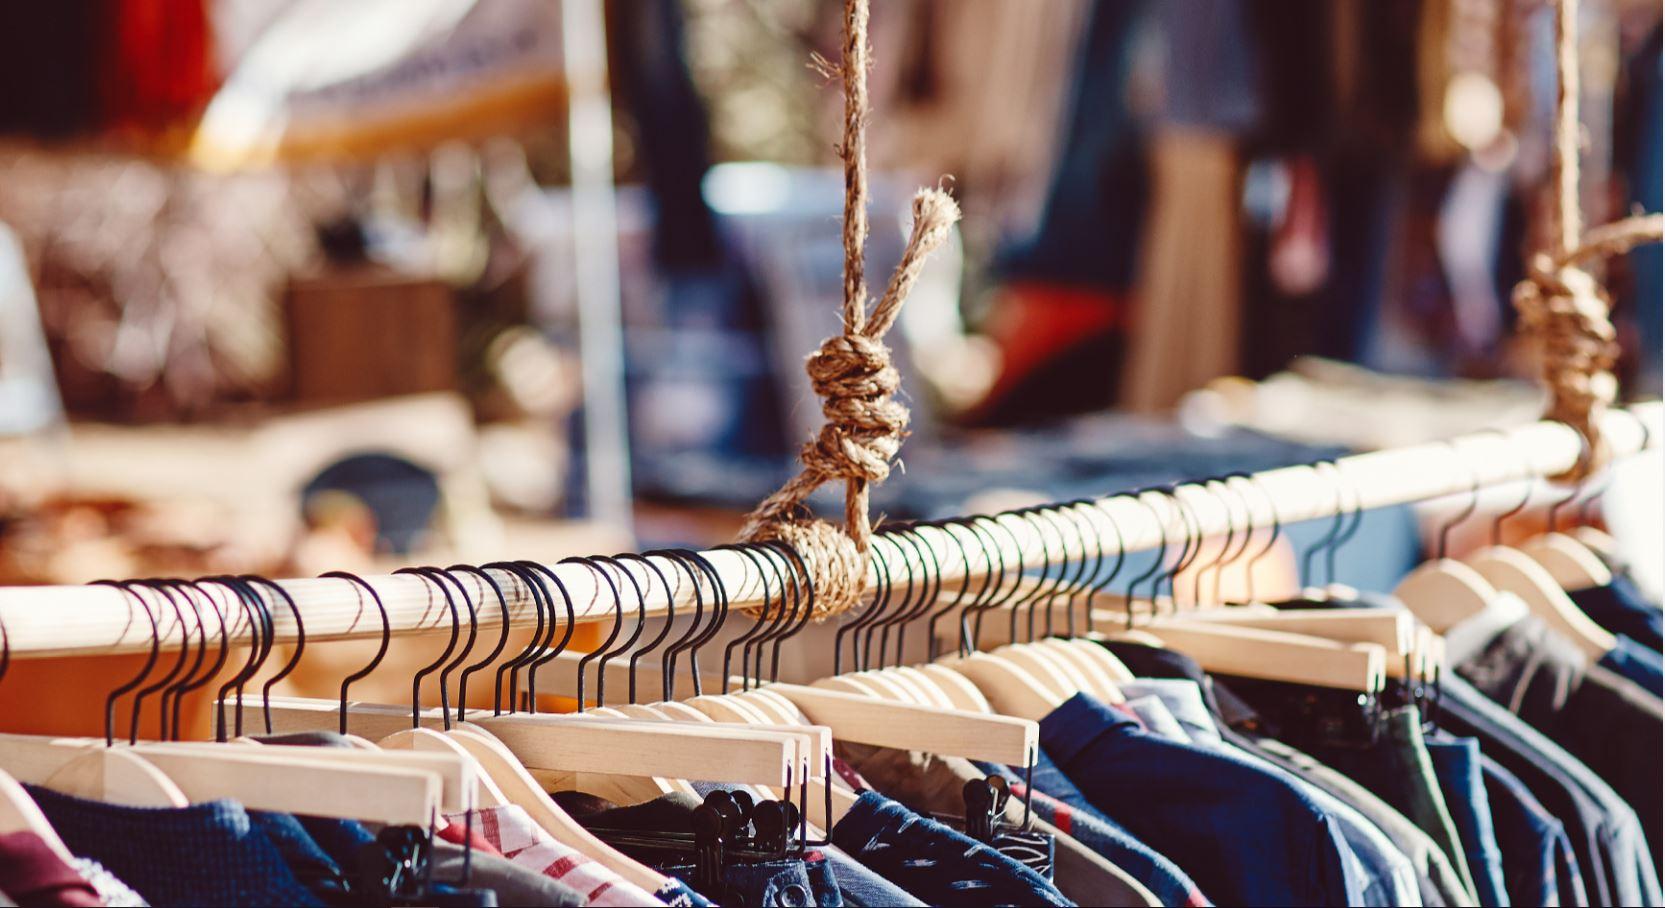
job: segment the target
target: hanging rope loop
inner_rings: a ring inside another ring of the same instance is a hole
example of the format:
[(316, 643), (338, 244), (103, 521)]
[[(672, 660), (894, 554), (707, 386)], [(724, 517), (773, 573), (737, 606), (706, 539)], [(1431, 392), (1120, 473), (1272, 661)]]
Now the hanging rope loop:
[[(822, 72), (841, 78), (845, 95), (844, 135), (837, 149), (844, 164), (845, 196), (843, 227), (844, 274), (841, 334), (826, 339), (806, 361), (806, 370), (827, 422), (800, 450), (801, 472), (749, 514), (741, 538), (753, 542), (778, 539), (792, 545), (804, 561), (814, 583), (817, 617), (835, 614), (856, 605), (864, 588), (866, 555), (873, 535), (868, 510), (870, 486), (885, 481), (907, 433), (909, 410), (893, 398), (902, 383), (883, 338), (895, 322), (929, 255), (948, 238), (960, 212), (952, 197), (941, 188), (919, 190), (912, 202), (913, 225), (902, 257), (883, 295), (869, 308), (863, 266), (867, 230), (865, 132), (867, 117), (867, 0), (845, 0), (843, 57), (837, 68), (816, 60)], [(845, 516), (843, 529), (811, 518), (804, 502), (820, 486), (835, 479), (845, 482)]]
[(1529, 262), (1527, 275), (1516, 287), (1512, 299), (1520, 318), (1520, 329), (1541, 346), (1541, 377), (1549, 397), (1545, 417), (1565, 423), (1577, 431), (1584, 446), (1576, 465), (1551, 480), (1575, 482), (1604, 467), (1611, 454), (1600, 430), (1604, 414), (1617, 398), (1618, 386), (1614, 370), (1620, 354), (1616, 331), (1610, 319), (1610, 298), (1584, 266), (1587, 262), (1619, 254), (1644, 242), (1659, 242), (1665, 222), (1659, 215), (1628, 218), (1584, 232), (1579, 196), (1581, 130), (1579, 116), (1578, 0), (1559, 0), (1556, 12), (1557, 107), (1553, 165), (1555, 185), (1556, 239), (1554, 252), (1539, 253)]

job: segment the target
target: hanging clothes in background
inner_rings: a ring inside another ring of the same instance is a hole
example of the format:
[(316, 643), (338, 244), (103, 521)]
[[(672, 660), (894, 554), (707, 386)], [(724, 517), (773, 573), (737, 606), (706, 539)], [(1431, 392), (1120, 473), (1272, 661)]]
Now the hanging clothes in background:
[(870, 162), (883, 170), (951, 174), (966, 217), (961, 229), (985, 231), (991, 236), (1032, 231), (1046, 193), (1052, 158), (1061, 146), (1063, 120), (1082, 29), (1095, 5), (1081, 0), (1055, 0), (1041, 16), (1024, 4), (1002, 0), (912, 0), (878, 5), (873, 11), (874, 72), (871, 78), (873, 109), (883, 111), (885, 128), (871, 136)]
[(214, 54), (214, 38), (204, 0), (111, 0), (103, 14), (110, 32), (107, 47), (102, 50), (100, 92), (106, 128), (150, 130), (186, 123), (206, 105), (218, 86)]
[(1060, 149), (1038, 225), (998, 255), (993, 269), (1004, 284), (987, 313), (981, 329), (1001, 351), (1001, 372), (984, 399), (964, 418), (973, 424), (1026, 422), (1106, 407), (1114, 401), (1123, 353), (1126, 312), (1137, 258), (1146, 191), (1142, 170), (1143, 152), (1129, 94), (1135, 55), (1150, 6), (1136, 2), (1092, 4), (1075, 55), (1076, 67)]
[[(1628, 204), (1649, 212), (1660, 212), (1665, 191), (1660, 174), (1665, 147), (1662, 143), (1662, 120), (1665, 116), (1665, 103), (1661, 91), (1661, 29), (1656, 25), (1626, 63), (1626, 77), (1615, 128), (1629, 139), (1616, 146), (1629, 187)], [(1618, 313), (1633, 319), (1638, 352), (1633, 373), (1626, 384), (1634, 393), (1644, 396), (1660, 394), (1662, 377), (1662, 347), (1665, 343), (1665, 328), (1661, 321), (1665, 288), (1661, 286), (1662, 254), (1658, 244), (1643, 244), (1627, 255), (1633, 288), (1630, 297), (1635, 302)]]
[(1134, 411), (1149, 412), (1169, 409), (1184, 393), (1216, 377), (1237, 372), (1241, 286), (1239, 139), (1259, 122), (1262, 111), (1256, 70), (1258, 49), (1241, 37), (1250, 32), (1248, 3), (1213, 0), (1181, 0), (1160, 5), (1165, 54), (1163, 87), (1164, 107), (1150, 149), (1151, 202), (1143, 230), (1135, 307), (1130, 327), (1128, 357), (1118, 404)]
[(0, 133), (51, 139), (69, 138), (93, 130), (99, 122), (98, 92), (103, 3), (98, 0), (67, 0), (51, 3), (0, 3), (0, 83), (7, 87), (0, 95)]
[(214, 40), (204, 0), (65, 0), (61, 2), (6, 4), (0, 15), (0, 83), (7, 87), (0, 101), (0, 132), (47, 140), (81, 138), (111, 129), (149, 134), (190, 123), (218, 87)]

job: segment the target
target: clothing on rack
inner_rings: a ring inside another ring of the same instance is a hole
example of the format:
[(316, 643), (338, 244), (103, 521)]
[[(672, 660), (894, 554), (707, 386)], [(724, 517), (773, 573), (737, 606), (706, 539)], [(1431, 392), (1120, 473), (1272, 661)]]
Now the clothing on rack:
[(1070, 905), (1075, 904), (1043, 877), (988, 845), (975, 840), (943, 824), (922, 816), (871, 790), (860, 795), (851, 811), (832, 829), (832, 841), (874, 871), (880, 873), (930, 904), (969, 904), (972, 898), (979, 904)]
[(60, 857), (35, 832), (22, 831), (0, 835), (0, 890), (16, 904), (23, 906), (100, 906), (105, 904), (102, 894), (78, 867)]
[[(964, 790), (967, 783), (985, 780), (991, 773), (965, 759), (866, 745), (839, 743), (837, 753), (856, 775), (858, 787), (874, 789), (923, 815), (955, 818), (965, 813)], [(1019, 830), (1030, 826), (1046, 840), (1044, 846), (1051, 857), (1052, 871), (1040, 873), (1070, 900), (1083, 904), (1099, 902), (1109, 905), (1148, 905), (1156, 897), (1139, 878), (1134, 877), (1119, 863), (1078, 836), (1055, 825), (1054, 816), (1036, 815), (1027, 822), (1016, 789), (1002, 811), (1005, 824), (988, 843), (1001, 853), (1023, 862), (1016, 849), (1001, 834), (1006, 830)]]
[(1630, 638), (1656, 653), (1665, 644), (1665, 634), (1662, 634), (1663, 614), (1659, 604), (1647, 600), (1631, 578), (1620, 570), (1615, 570), (1612, 581), (1608, 584), (1567, 591), (1580, 610), (1607, 630)]
[[(1600, 666), (1589, 666), (1579, 651), (1540, 622), (1528, 617), (1503, 630), (1482, 653), (1456, 667), (1459, 674), (1492, 700), (1504, 706), (1563, 747), (1597, 775), (1636, 811), (1654, 854), (1660, 853), (1660, 824), (1665, 805), (1655, 752), (1665, 750), (1665, 723), (1657, 690), (1648, 690)], [(1613, 746), (1614, 736), (1625, 746)]]
[(170, 809), (124, 807), (78, 798), (31, 785), (28, 791), (72, 852), (92, 858), (155, 904), (285, 905), (310, 906), (327, 904), (309, 889), (285, 861), (285, 856), (260, 823), (238, 804), (221, 801)]
[(523, 808), (510, 804), (474, 810), (471, 815), (449, 813), (445, 818), (449, 824), (441, 831), (466, 829), (470, 823), (477, 834), (498, 854), (515, 864), (545, 876), (577, 894), (581, 904), (614, 908), (655, 903), (654, 897), (575, 850), (561, 844), (536, 824)]
[[(1041, 745), (1092, 803), (1143, 840), (1190, 869), (1205, 893), (1225, 904), (1349, 905), (1362, 901), (1362, 881), (1346, 874), (1347, 857), (1353, 855), (1336, 823), (1295, 787), (1246, 763), (1156, 737), (1141, 729), (1137, 721), (1079, 693), (1041, 722)], [(1199, 841), (1190, 830), (1200, 822), (1215, 828), (1230, 828), (1234, 817), (1254, 817), (1255, 835)]]
[[(656, 668), (671, 684), (640, 676), (667, 637), (648, 639), (649, 598), (678, 590), (666, 567), (730, 598), (686, 621), (694, 636), (757, 604), (723, 576), (726, 552), (642, 555), (631, 573), (625, 555), (588, 566), (590, 589), (543, 585), (531, 647), (498, 656), (550, 667), (539, 692), (578, 698), (589, 715), (562, 716), (498, 709), (424, 714), (421, 677), (406, 705), (273, 697), (238, 720), (310, 731), (192, 747), (0, 735), (0, 784), (0, 855), (15, 847), (24, 858), (0, 869), (0, 892), (20, 904), (50, 890), (59, 903), (123, 902), (330, 905), (1012, 905), (1204, 906), (1211, 903), (1374, 906), (1665, 905), (1656, 858), (1664, 722), (1657, 685), (1603, 666), (1644, 665), (1658, 654), (1625, 635), (1617, 645), (1562, 636), (1540, 602), (1470, 584), (1468, 600), (1428, 604), (1426, 586), (1407, 580), (1392, 593), (1357, 593), (1308, 575), (1346, 541), (1350, 496), (1328, 487), (1328, 505), (1284, 501), (1314, 469), (1263, 474), (1280, 511), (1332, 527), (1297, 558), (1304, 590), (1290, 599), (1223, 605), (1205, 580), (1239, 545), (1195, 576), (1180, 573), (1218, 530), (1199, 499), (1177, 543), (1138, 580), (1112, 583), (1126, 557), (1092, 559), (1084, 503), (1008, 512), (985, 523), (1010, 534), (1014, 551), (985, 536), (979, 591), (970, 547), (957, 560), (928, 549), (986, 521), (913, 526), (880, 534), (872, 548), (917, 554), (834, 628), (867, 628), (822, 683), (780, 682), (758, 644), (784, 643), (809, 615), (785, 566), (741, 656), (696, 697), (665, 651)], [(513, 564), (486, 575), (503, 598), (436, 569), (425, 575), (429, 624), (413, 623), (405, 577), (331, 580), (371, 592), (394, 637), (433, 629), (433, 589), (443, 590), (458, 632), (436, 666), (469, 664), (460, 621), (466, 603), (474, 643), (519, 632), (510, 596), (540, 595), (533, 566)], [(224, 578), (141, 587), (194, 607), (218, 587), (248, 609), (237, 632), (228, 623), (222, 670), (257, 677), (282, 617), (334, 635), (353, 623), (305, 586), (287, 617), (248, 582)], [(588, 615), (614, 623), (596, 654), (569, 653), (550, 615), (585, 596)], [(157, 686), (164, 711), (215, 650), (206, 632), (177, 649), (177, 674)], [(47, 649), (6, 597), (7, 648)], [(912, 667), (900, 631), (930, 614), (917, 631), (944, 652)], [(1126, 553), (1150, 541), (1126, 531), (1144, 500), (1127, 512), (1104, 506)], [(1422, 495), (1448, 494), (1479, 479), (1418, 476)], [(602, 684), (575, 689), (587, 666), (630, 701), (609, 709)], [(805, 748), (826, 734), (832, 747), (823, 773)], [(1192, 487), (1227, 502), (1224, 477)], [(1413, 579), (1460, 564), (1449, 557), (1418, 568)], [(1653, 606), (1640, 599), (1622, 605), (1621, 617)], [(80, 621), (49, 631), (82, 634)]]

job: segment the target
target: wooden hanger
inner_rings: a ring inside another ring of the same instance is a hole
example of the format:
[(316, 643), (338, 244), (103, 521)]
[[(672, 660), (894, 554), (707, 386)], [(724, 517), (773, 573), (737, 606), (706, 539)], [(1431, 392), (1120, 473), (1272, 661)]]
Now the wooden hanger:
[[(1125, 699), (1117, 687), (1117, 682), (1133, 680), (1134, 676), (1112, 653), (1097, 641), (1107, 638), (1102, 634), (1090, 631), (1075, 638), (1051, 637), (1024, 644), (1009, 643), (1009, 621), (997, 620), (988, 623), (978, 641), (980, 645), (994, 647), (990, 654), (1040, 649), (1071, 665), (1072, 675), (1067, 688), (1072, 695), (1077, 690), (1084, 690), (1103, 702), (1118, 703)], [(939, 645), (949, 646), (957, 645), (956, 631), (949, 628), (946, 632), (939, 630)], [(922, 666), (919, 670), (926, 671), (943, 666)], [(1005, 649), (1009, 645), (1014, 645), (1014, 650)], [(958, 708), (978, 708), (972, 705)]]
[[(856, 796), (838, 780), (828, 778), (826, 770), (832, 751), (832, 736), (829, 728), (804, 724), (800, 716), (788, 716), (784, 724), (758, 725), (748, 719), (729, 718), (745, 714), (725, 711), (725, 707), (744, 694), (723, 696), (698, 698), (711, 714), (701, 714), (705, 722), (767, 728), (775, 730), (798, 733), (804, 744), (802, 764), (809, 803), (807, 807), (811, 824), (817, 829), (810, 834), (817, 836), (840, 820), (855, 803)], [(765, 798), (778, 799), (795, 798), (796, 794), (762, 787), (761, 792)], [(825, 811), (829, 795), (832, 804), (830, 816)], [(783, 702), (796, 713), (796, 709), (782, 698)], [(760, 691), (745, 692), (757, 695)]]
[(1579, 590), (1611, 584), (1613, 572), (1592, 547), (1565, 533), (1555, 532), (1541, 535), (1519, 545), (1519, 550), (1538, 563), (1563, 590)]
[(1418, 566), (1396, 586), (1393, 595), (1437, 633), (1447, 630), (1484, 611), (1488, 604), (1498, 593), (1497, 589), (1471, 566), (1452, 559), (1440, 558)]
[[(219, 799), (234, 799), (250, 809), (407, 825), (426, 825), (441, 805), (442, 779), (430, 769), (396, 769), (378, 762), (353, 765), (338, 758), (355, 752), (343, 750), (328, 758), (294, 757), (267, 753), (278, 748), (237, 748), (212, 745), (144, 744), (115, 748), (92, 744), (106, 759), (92, 760), (84, 740), (0, 734), (0, 763), (18, 779), (75, 795), (137, 806), (181, 807), (191, 803)], [(180, 796), (164, 803), (137, 803), (123, 799), (129, 790), (123, 774), (136, 764), (127, 758), (134, 758), (166, 777)]]
[(929, 663), (915, 667), (916, 671), (932, 679), (947, 698), (952, 709), (967, 712), (988, 714), (993, 712), (992, 707), (979, 688), (963, 675), (947, 667), (933, 663)]
[[(468, 714), (468, 721), (486, 729), (507, 745), (530, 768), (556, 771), (686, 779), (718, 779), (780, 785), (788, 771), (792, 741), (757, 736), (731, 739), (718, 732), (689, 723), (660, 723), (577, 714), (512, 714), (496, 715)], [(273, 697), (270, 702), (273, 728), (280, 732), (330, 730), (339, 722), (338, 703), (304, 698)], [(348, 726), (372, 737), (383, 737), (408, 728), (411, 718), (408, 708), (349, 702)], [(444, 724), (437, 710), (424, 710), (420, 721), (429, 728)]]
[(1385, 683), (1387, 656), (1383, 646), (1367, 643), (1344, 643), (1296, 634), (1199, 621), (1181, 622), (1159, 620), (1146, 629), (1160, 638), (1165, 646), (1188, 655), (1208, 672), (1372, 693), (1381, 690)]
[[(998, 762), (1009, 765), (1025, 765), (1039, 735), (1034, 723), (984, 711), (946, 710), (812, 686), (769, 681), (750, 693), (781, 698), (815, 726), (825, 726), (835, 740)], [(755, 708), (749, 713), (736, 712), (733, 702), (717, 694), (683, 701), (687, 705), (697, 705), (718, 721), (742, 722), (758, 720)], [(564, 694), (563, 684), (573, 679), (571, 664), (577, 657), (564, 652), (547, 665), (555, 681), (556, 691)], [(640, 666), (641, 682), (655, 690), (662, 681), (656, 667)], [(678, 685), (678, 692), (691, 689)]]
[(432, 729), (419, 727), (401, 731), (385, 737), (377, 743), (381, 749), (391, 751), (433, 752), (449, 754), (464, 761), (474, 772), (476, 784), (472, 803), (482, 807), (502, 806), (508, 803), (507, 798), (489, 774), (485, 773), (471, 754), (452, 738)]
[[(1026, 765), (1038, 733), (1032, 722), (984, 711), (946, 710), (818, 686), (767, 682), (753, 692), (778, 696), (790, 702), (812, 724), (828, 727), (834, 739), (1016, 765)], [(569, 696), (575, 691), (578, 654), (560, 653), (543, 667), (549, 674), (540, 676), (540, 688), (547, 677), (552, 679), (551, 692)], [(654, 691), (660, 689), (664, 678), (657, 666), (638, 666), (639, 683)], [(615, 663), (606, 666), (610, 686), (628, 684), (629, 666)], [(678, 695), (692, 695), (691, 683), (680, 673), (672, 687)], [(728, 721), (748, 721), (757, 719), (756, 709), (744, 719), (730, 712)], [(722, 690), (721, 678), (708, 679), (709, 689)], [(734, 709), (718, 699), (712, 709)], [(704, 706), (705, 700), (687, 699), (685, 704)], [(974, 753), (963, 752), (969, 742), (977, 742)]]
[(965, 656), (958, 655), (940, 658), (936, 664), (961, 674), (976, 686), (997, 714), (1025, 719), (1037, 722), (1066, 700), (1067, 696), (1055, 690), (1013, 661), (981, 652), (974, 652)]
[(837, 740), (1014, 765), (1026, 765), (1038, 744), (1038, 728), (1033, 722), (1011, 717), (935, 709), (906, 703), (886, 702), (847, 693), (808, 686), (774, 682), (767, 688), (791, 701), (811, 722), (828, 727)]
[(20, 783), (5, 772), (0, 771), (0, 834), (28, 832), (35, 834), (54, 854), (67, 863), (73, 859), (73, 855), (37, 805)]
[(489, 732), (477, 726), (461, 724), (452, 728), (448, 735), (471, 754), (498, 786), (510, 803), (522, 808), (538, 826), (564, 844), (578, 850), (628, 881), (650, 892), (656, 892), (669, 883), (668, 878), (634, 860), (601, 840), (567, 814), (533, 778), (526, 768), (504, 744)]
[(1186, 616), (1191, 621), (1260, 629), (1320, 638), (1342, 643), (1367, 643), (1382, 646), (1386, 660), (1386, 670), (1389, 677), (1404, 678), (1415, 671), (1413, 656), (1417, 648), (1417, 622), (1409, 612), (1374, 608), (1349, 608), (1283, 611), (1235, 607), (1203, 610)]
[(1606, 531), (1593, 526), (1584, 525), (1570, 529), (1567, 534), (1595, 553), (1600, 561), (1611, 571), (1614, 565), (1622, 561), (1622, 551), (1618, 540)]
[(54, 754), (42, 751), (43, 756), (56, 757), (62, 760), (43, 774), (32, 766), (26, 768), (18, 764), (20, 741), (0, 738), (0, 765), (6, 766), (21, 780), (73, 796), (136, 807), (179, 808), (191, 803), (184, 792), (160, 769), (128, 749), (107, 747), (87, 741), (81, 742), (70, 751)]
[(1526, 603), (1531, 612), (1551, 628), (1576, 643), (1591, 661), (1598, 661), (1617, 644), (1615, 636), (1588, 617), (1568, 595), (1566, 591), (1543, 565), (1522, 551), (1502, 546), (1491, 546), (1471, 554), (1465, 561), (1497, 590), (1514, 594)]
[[(257, 751), (236, 748), (235, 752), (256, 755), (262, 760), (277, 759), (360, 768), (381, 768), (432, 773), (439, 781), (439, 808), (447, 812), (471, 809), (479, 804), (476, 796), (480, 777), (474, 761), (463, 752), (444, 750), (378, 749), (372, 752), (346, 748), (299, 745), (264, 745)], [(225, 752), (225, 745), (209, 742), (158, 742), (139, 745), (147, 760), (158, 763), (157, 753), (213, 756)]]

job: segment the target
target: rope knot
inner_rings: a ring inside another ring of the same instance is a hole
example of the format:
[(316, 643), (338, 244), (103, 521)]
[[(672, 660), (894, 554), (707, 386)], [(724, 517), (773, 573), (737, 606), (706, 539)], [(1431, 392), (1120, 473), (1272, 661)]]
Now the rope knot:
[(1620, 352), (1605, 293), (1591, 275), (1575, 265), (1562, 263), (1546, 255), (1534, 256), (1527, 277), (1518, 284), (1512, 297), (1524, 330), (1538, 342), (1541, 356), (1540, 374), (1549, 396), (1545, 417), (1570, 425), (1579, 435), (1584, 449), (1577, 463), (1569, 471), (1552, 478), (1559, 481), (1578, 481), (1603, 467), (1609, 458), (1609, 449), (1601, 434), (1602, 417), (1617, 397), (1617, 381), (1613, 372)]
[[(864, 273), (864, 246), (867, 233), (867, 187), (865, 133), (867, 122), (868, 0), (844, 0), (843, 56), (836, 67), (818, 58), (811, 63), (829, 78), (838, 77), (844, 86), (844, 132), (836, 151), (844, 163), (845, 193), (842, 230), (843, 262), (842, 333), (823, 342), (806, 363), (806, 369), (827, 422), (800, 450), (801, 471), (750, 513), (741, 534), (746, 541), (781, 540), (797, 550), (813, 585), (817, 618), (839, 613), (858, 603), (866, 581), (865, 559), (873, 536), (868, 514), (870, 486), (887, 478), (906, 431), (909, 411), (893, 398), (901, 382), (883, 339), (919, 277), (926, 258), (948, 238), (959, 215), (958, 206), (942, 188), (920, 190), (913, 199), (913, 226), (902, 256), (882, 296), (870, 308)], [(811, 518), (803, 503), (820, 485), (839, 478), (845, 482), (844, 529)]]
[(890, 351), (881, 341), (861, 335), (842, 335), (828, 338), (805, 364), (816, 394), (822, 398), (822, 411), (827, 421), (816, 437), (804, 446), (801, 457), (805, 466), (828, 478), (859, 479), (874, 483), (886, 480), (907, 428), (908, 409), (890, 398), (900, 389), (900, 376), (890, 359)]

